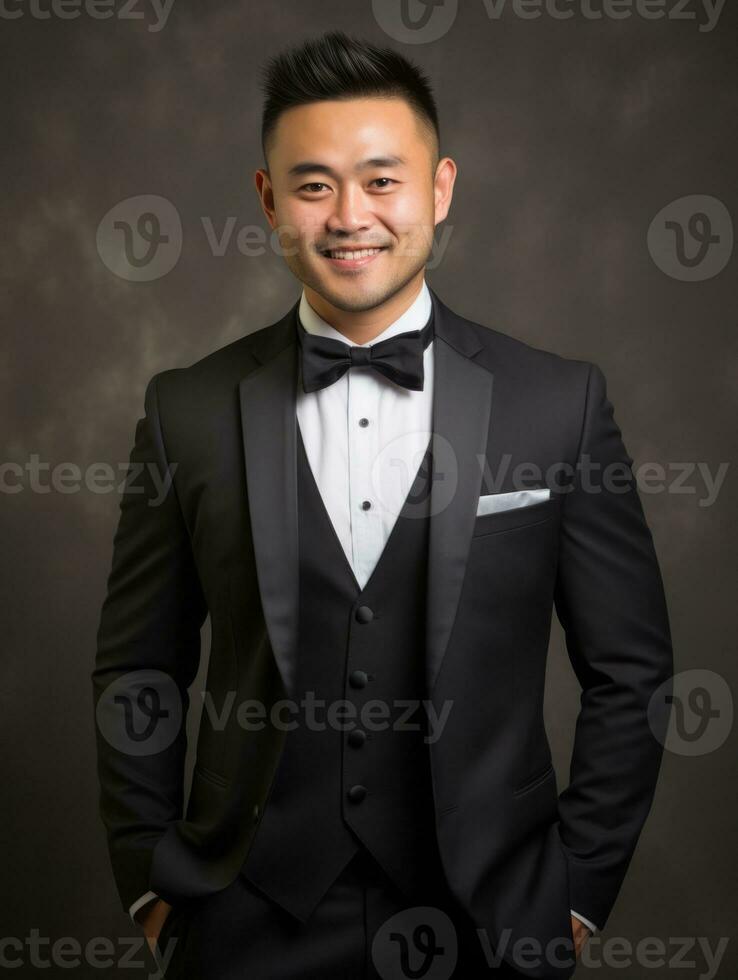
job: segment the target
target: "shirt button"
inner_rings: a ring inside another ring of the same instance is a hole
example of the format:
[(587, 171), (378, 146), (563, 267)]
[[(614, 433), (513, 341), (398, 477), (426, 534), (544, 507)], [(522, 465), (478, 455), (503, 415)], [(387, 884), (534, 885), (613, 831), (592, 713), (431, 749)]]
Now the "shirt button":
[(361, 427), (365, 427), (369, 425), (369, 421), (368, 419), (364, 417), (359, 420), (359, 424)]
[(254, 824), (258, 823), (260, 816), (260, 808), (258, 804), (254, 804), (252, 812), (252, 819)]
[(366, 787), (360, 784), (357, 784), (350, 788), (347, 794), (349, 801), (355, 804), (359, 804), (366, 798), (367, 792)]
[(370, 501), (368, 500), (364, 500), (361, 505), (363, 510), (369, 510), (372, 506)]
[(368, 684), (368, 677), (367, 673), (361, 670), (354, 670), (350, 676), (349, 681), (351, 687), (355, 689), (363, 689)]
[(354, 729), (349, 732), (348, 739), (349, 745), (354, 748), (359, 748), (363, 746), (367, 737), (365, 731), (358, 729)]
[(374, 614), (371, 608), (367, 606), (359, 606), (355, 613), (355, 617), (358, 622), (364, 624), (370, 622), (373, 618)]

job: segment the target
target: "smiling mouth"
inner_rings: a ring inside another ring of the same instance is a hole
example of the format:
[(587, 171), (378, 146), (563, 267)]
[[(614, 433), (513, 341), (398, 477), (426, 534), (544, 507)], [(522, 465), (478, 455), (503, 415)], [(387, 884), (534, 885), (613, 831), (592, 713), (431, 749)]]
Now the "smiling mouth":
[(386, 245), (381, 247), (348, 248), (324, 249), (319, 250), (324, 257), (339, 260), (358, 260), (374, 256), (387, 249)]

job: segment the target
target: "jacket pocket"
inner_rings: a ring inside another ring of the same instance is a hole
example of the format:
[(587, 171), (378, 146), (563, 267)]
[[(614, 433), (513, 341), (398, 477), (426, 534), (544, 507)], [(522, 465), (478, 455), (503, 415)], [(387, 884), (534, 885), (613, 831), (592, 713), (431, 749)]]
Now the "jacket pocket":
[(202, 765), (196, 763), (195, 768), (195, 772), (204, 779), (220, 786), (224, 787), (229, 785), (229, 780), (224, 776), (218, 772)]
[(554, 771), (553, 763), (549, 762), (545, 767), (526, 779), (524, 782), (513, 789), (513, 795), (518, 796), (523, 794), (541, 784), (552, 775)]
[(475, 519), (472, 536), (481, 536), (542, 523), (550, 519), (556, 511), (558, 504), (556, 499), (553, 498), (536, 503), (478, 516)]
[(158, 935), (156, 939), (156, 945), (160, 955), (165, 955), (167, 945), (171, 936), (172, 928), (180, 912), (180, 908), (179, 904), (173, 904), (166, 918), (161, 927)]

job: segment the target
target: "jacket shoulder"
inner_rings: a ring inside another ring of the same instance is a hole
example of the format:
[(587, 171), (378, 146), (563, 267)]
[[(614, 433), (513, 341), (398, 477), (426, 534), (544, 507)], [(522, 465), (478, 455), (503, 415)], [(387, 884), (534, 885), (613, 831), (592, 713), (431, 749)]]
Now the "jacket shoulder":
[(283, 346), (291, 341), (287, 316), (278, 321), (239, 338), (207, 354), (189, 365), (164, 369), (154, 374), (148, 382), (149, 387), (156, 387), (158, 397), (181, 408), (196, 405), (205, 397), (212, 406), (212, 400), (224, 396), (229, 397), (236, 390), (240, 380), (259, 367), (261, 362), (256, 352)]
[(563, 385), (586, 383), (592, 370), (600, 370), (592, 361), (562, 355), (551, 350), (532, 345), (501, 330), (459, 317), (457, 321), (473, 336), (481, 348), (474, 358), (500, 378), (507, 377), (520, 383), (527, 383)]

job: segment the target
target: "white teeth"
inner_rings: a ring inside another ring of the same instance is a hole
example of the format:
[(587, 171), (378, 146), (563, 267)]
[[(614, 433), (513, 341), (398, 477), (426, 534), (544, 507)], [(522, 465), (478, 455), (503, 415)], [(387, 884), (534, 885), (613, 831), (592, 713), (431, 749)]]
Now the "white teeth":
[(378, 248), (373, 249), (355, 250), (333, 250), (328, 253), (331, 258), (338, 259), (351, 259), (355, 260), (371, 256), (379, 253), (382, 250)]

